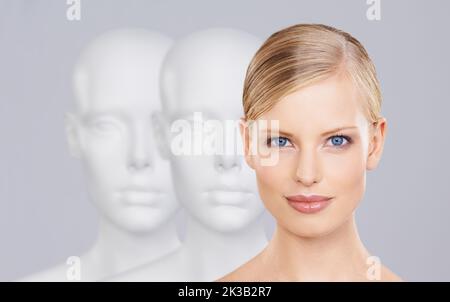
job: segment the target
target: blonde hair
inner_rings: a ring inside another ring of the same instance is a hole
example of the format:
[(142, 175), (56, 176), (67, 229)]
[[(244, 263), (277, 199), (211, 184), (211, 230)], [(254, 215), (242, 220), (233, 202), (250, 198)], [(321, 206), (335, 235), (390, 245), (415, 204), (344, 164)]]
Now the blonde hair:
[(274, 106), (280, 99), (296, 90), (343, 71), (350, 75), (359, 91), (368, 102), (363, 102), (363, 109), (369, 121), (376, 123), (380, 117), (381, 103), (382, 101), (380, 87), (376, 74), (375, 67), (363, 45), (348, 33), (329, 26), (318, 24), (298, 24), (279, 31), (271, 35), (263, 44), (254, 56), (247, 70), (244, 86), (243, 97), (244, 116), (245, 120), (255, 120)]

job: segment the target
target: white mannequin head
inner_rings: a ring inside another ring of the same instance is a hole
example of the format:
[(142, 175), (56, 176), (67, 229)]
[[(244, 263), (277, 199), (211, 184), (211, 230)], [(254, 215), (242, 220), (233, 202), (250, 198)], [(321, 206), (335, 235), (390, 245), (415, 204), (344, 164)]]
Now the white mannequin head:
[(170, 159), (175, 188), (178, 198), (191, 217), (210, 229), (221, 232), (231, 232), (239, 230), (256, 220), (263, 212), (263, 205), (258, 196), (256, 183), (253, 172), (245, 165), (242, 154), (226, 155), (175, 155), (169, 147), (173, 136), (169, 128), (176, 119), (192, 119), (194, 112), (200, 112), (204, 120), (236, 121), (237, 134), (233, 143), (241, 144), (237, 124), (243, 113), (241, 105), (243, 82), (248, 64), (261, 43), (259, 39), (247, 33), (231, 29), (217, 28), (193, 33), (176, 43), (169, 52), (163, 64), (161, 76), (161, 89), (164, 115), (161, 120), (164, 152)]
[(159, 78), (160, 68), (164, 57), (172, 43), (170, 39), (158, 33), (137, 29), (123, 29), (109, 32), (100, 36), (86, 47), (75, 67), (73, 80), (76, 105), (74, 112), (66, 115), (66, 128), (69, 145), (72, 155), (81, 159), (86, 176), (90, 197), (102, 217), (118, 227), (130, 232), (141, 233), (152, 231), (172, 217), (178, 208), (171, 182), (169, 163), (160, 157), (155, 146), (153, 121), (154, 113), (160, 109)]

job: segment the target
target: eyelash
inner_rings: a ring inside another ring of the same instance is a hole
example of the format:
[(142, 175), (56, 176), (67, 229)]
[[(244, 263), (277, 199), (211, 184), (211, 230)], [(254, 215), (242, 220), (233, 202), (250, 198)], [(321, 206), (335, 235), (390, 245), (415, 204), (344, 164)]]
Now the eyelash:
[[(340, 145), (332, 145), (337, 149), (341, 149), (348, 145), (349, 145), (354, 141), (349, 136), (341, 134), (338, 133), (328, 138), (327, 141), (333, 138), (338, 137), (344, 138), (347, 142), (346, 144)], [(276, 137), (268, 137), (266, 143), (266, 144), (268, 147), (272, 147), (271, 145), (272, 140), (277, 138), (282, 138), (287, 140), (290, 142), (289, 138), (288, 138), (280, 136)], [(283, 148), (283, 146), (282, 146), (278, 148)], [(273, 146), (273, 147), (277, 147), (278, 146)]]

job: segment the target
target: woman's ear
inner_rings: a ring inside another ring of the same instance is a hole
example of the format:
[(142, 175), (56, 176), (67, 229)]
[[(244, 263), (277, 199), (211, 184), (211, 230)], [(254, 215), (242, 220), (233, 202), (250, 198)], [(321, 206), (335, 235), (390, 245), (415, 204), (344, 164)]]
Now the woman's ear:
[(80, 132), (78, 120), (75, 115), (76, 114), (70, 113), (66, 113), (65, 116), (65, 130), (67, 142), (69, 150), (69, 152), (72, 156), (76, 158), (80, 158), (81, 156), (81, 145)]
[(254, 169), (254, 167), (253, 156), (251, 155), (250, 136), (249, 125), (246, 120), (242, 117), (239, 122), (240, 132), (244, 150), (244, 157), (247, 164), (250, 168)]
[(168, 131), (169, 127), (166, 116), (160, 111), (158, 111), (153, 114), (152, 122), (154, 131), (154, 136), (158, 151), (163, 159), (169, 159), (170, 155), (170, 140), (168, 135)]
[(384, 146), (387, 128), (387, 122), (385, 118), (380, 118), (379, 120), (371, 125), (374, 129), (370, 131), (368, 155), (366, 166), (366, 170), (372, 170), (376, 168), (381, 158)]

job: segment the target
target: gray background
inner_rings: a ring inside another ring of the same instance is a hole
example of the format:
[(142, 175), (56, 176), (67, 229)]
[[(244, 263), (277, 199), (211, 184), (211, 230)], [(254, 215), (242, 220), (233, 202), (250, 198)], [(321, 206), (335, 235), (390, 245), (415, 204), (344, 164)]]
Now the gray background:
[(415, 281), (450, 280), (448, 274), (450, 267), (450, 196), (449, 174), (450, 170), (448, 112), (450, 108), (448, 95), (450, 58), (449, 28), (450, 1), (431, 1), (381, 0), (381, 21), (369, 21), (366, 17), (366, 0), (336, 1), (287, 1), (195, 1), (81, 0), (81, 21), (67, 21), (66, 16), (67, 0), (0, 0), (0, 276), (0, 280), (11, 280), (48, 267), (65, 260), (69, 255), (78, 255), (95, 240), (96, 215), (86, 196), (84, 182), (78, 162), (70, 158), (65, 144), (63, 116), (71, 101), (70, 75), (72, 66), (81, 48), (95, 36), (109, 29), (134, 26), (158, 30), (176, 39), (193, 31), (216, 26), (225, 26), (244, 30), (264, 38), (274, 31), (295, 23), (312, 22), (329, 24), (352, 33), (366, 46), (377, 67), (384, 95), (383, 112), (389, 123), (386, 144), (382, 161), (378, 169), (368, 174), (366, 196), (357, 213), (360, 235), (370, 251), (380, 257), (381, 261), (406, 280)]

